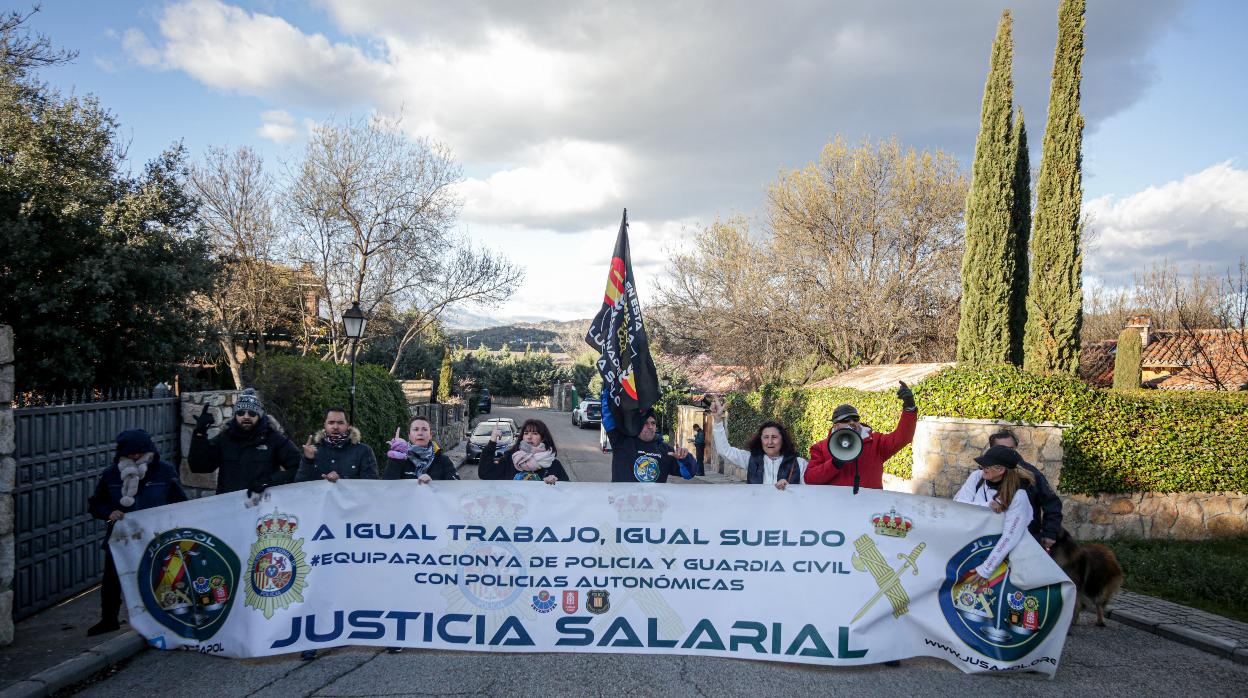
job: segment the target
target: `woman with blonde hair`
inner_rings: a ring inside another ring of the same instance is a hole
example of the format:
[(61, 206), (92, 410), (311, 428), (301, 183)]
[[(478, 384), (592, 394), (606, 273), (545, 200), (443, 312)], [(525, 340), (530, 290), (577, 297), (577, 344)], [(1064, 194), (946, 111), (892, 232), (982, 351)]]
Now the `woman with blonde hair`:
[(976, 567), (974, 576), (962, 581), (981, 586), (987, 584), (993, 572), (1027, 534), (1033, 515), (1029, 492), (1034, 483), (1034, 477), (1024, 468), (1020, 468), (1021, 456), (1013, 449), (999, 445), (991, 447), (982, 455), (974, 459), (980, 468), (971, 473), (954, 498), (955, 501), (987, 507), (1005, 516), (1002, 534), (985, 561)]

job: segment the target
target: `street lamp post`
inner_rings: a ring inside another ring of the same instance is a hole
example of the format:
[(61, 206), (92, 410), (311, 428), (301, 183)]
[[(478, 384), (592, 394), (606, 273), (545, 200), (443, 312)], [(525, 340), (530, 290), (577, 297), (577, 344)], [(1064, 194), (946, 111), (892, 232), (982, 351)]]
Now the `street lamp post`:
[(367, 322), (367, 318), (360, 308), (358, 301), (354, 301), (351, 307), (343, 313), (343, 323), (346, 336), (352, 340), (351, 353), (351, 374), (349, 423), (354, 425), (355, 421), (356, 389), (356, 353), (359, 340), (362, 336)]

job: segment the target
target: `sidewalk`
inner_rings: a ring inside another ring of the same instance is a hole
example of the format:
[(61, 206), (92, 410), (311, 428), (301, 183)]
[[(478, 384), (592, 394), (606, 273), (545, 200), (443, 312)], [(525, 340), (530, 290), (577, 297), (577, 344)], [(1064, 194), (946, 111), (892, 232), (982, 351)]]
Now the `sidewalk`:
[[(1213, 654), (1226, 657), (1242, 664), (1248, 664), (1248, 624), (1161, 599), (1121, 590), (1113, 600), (1108, 616), (1117, 621)], [(1089, 614), (1085, 611), (1084, 618), (1085, 623)]]

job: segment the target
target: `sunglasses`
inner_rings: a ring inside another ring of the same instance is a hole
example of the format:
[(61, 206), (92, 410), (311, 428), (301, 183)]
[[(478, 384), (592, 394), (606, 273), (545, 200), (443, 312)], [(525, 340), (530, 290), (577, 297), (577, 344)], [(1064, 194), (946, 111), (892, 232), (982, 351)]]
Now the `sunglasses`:
[(249, 410), (236, 411), (237, 416), (238, 415), (258, 418), (261, 415), (257, 412)]

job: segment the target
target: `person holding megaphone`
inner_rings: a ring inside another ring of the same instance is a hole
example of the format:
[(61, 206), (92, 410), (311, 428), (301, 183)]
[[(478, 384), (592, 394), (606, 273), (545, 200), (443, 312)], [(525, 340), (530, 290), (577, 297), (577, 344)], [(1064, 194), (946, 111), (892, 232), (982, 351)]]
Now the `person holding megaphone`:
[(917, 408), (912, 390), (902, 381), (896, 395), (903, 405), (897, 428), (892, 433), (878, 434), (862, 423), (857, 409), (851, 404), (843, 404), (834, 409), (832, 426), (826, 439), (812, 445), (810, 462), (804, 474), (806, 484), (826, 484), (853, 487), (855, 495), (860, 487), (882, 489), (883, 464), (913, 440), (917, 422)]

